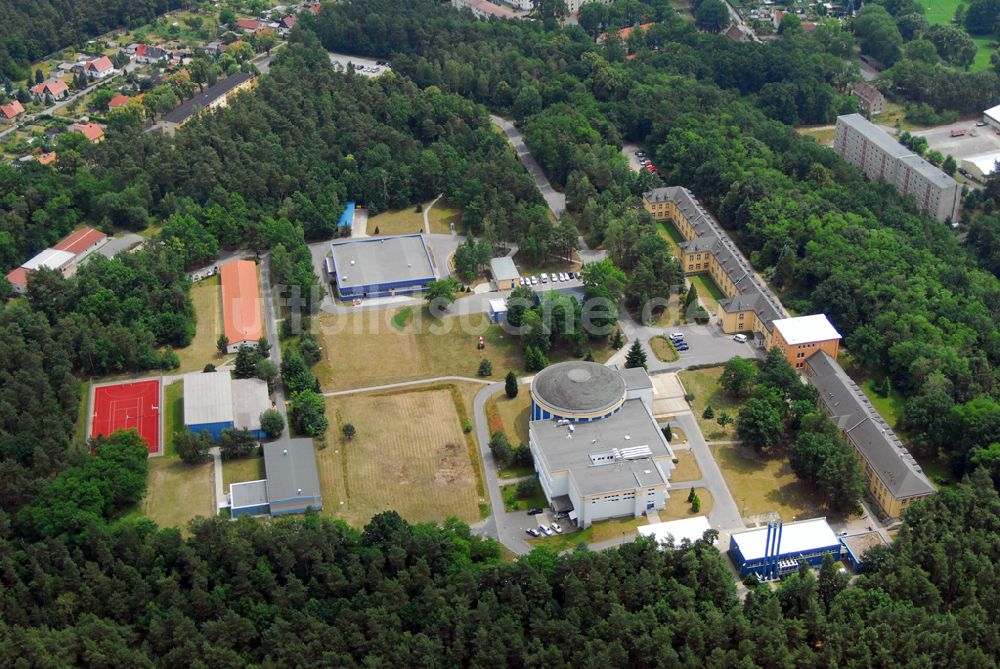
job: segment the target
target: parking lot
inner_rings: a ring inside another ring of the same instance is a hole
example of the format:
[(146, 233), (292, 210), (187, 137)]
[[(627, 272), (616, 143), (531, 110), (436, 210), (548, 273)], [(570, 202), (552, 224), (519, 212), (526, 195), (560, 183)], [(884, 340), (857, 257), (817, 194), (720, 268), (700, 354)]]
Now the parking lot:
[(375, 77), (390, 71), (391, 68), (386, 61), (378, 61), (365, 57), (334, 52), (328, 52), (331, 64), (344, 68), (351, 64), (357, 74), (369, 77)]
[[(963, 158), (991, 153), (1000, 152), (1000, 136), (995, 133), (993, 128), (989, 126), (977, 126), (978, 118), (922, 130), (915, 131), (911, 134), (926, 139), (930, 150), (940, 151), (944, 155), (952, 155), (959, 164)], [(964, 135), (956, 137), (951, 136), (952, 131), (965, 131)]]

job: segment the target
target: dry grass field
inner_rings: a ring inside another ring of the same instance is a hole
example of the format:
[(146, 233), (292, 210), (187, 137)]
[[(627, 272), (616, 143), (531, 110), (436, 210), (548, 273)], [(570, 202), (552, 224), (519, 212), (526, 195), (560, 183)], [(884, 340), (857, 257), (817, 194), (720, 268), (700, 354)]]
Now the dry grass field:
[(822, 515), (829, 515), (817, 501), (816, 495), (807, 482), (798, 479), (784, 456), (766, 457), (758, 455), (750, 448), (732, 445), (712, 447), (713, 453), (742, 516), (746, 517), (777, 511), (785, 522)]
[(678, 482), (695, 481), (701, 478), (702, 474), (699, 466), (694, 456), (690, 450), (678, 450), (674, 453), (679, 462), (675, 465), (670, 478), (672, 482)]
[(696, 513), (691, 510), (691, 504), (686, 501), (690, 490), (674, 490), (668, 499), (664, 509), (659, 512), (661, 521), (666, 521), (683, 519), (701, 515), (707, 516), (712, 510), (714, 500), (709, 490), (705, 488), (696, 488), (695, 490), (701, 502), (700, 510)]
[[(489, 324), (487, 314), (477, 314), (466, 317), (448, 317), (438, 320), (433, 319), (426, 308), (413, 311), (403, 328), (393, 324), (393, 318), (400, 310), (359, 311), (348, 314), (325, 314), (319, 317), (318, 331), (323, 339), (324, 358), (314, 370), (325, 391), (374, 386), (403, 381), (451, 375), (475, 377), (481, 358), (490, 359), (493, 369), (492, 380), (502, 379), (509, 368), (522, 373), (521, 348), (517, 338), (507, 334), (498, 326)], [(478, 351), (477, 342), (480, 333), (485, 337), (486, 348)]]
[(216, 515), (214, 495), (214, 469), (211, 461), (195, 465), (188, 465), (173, 457), (149, 458), (148, 488), (146, 495), (141, 504), (141, 512), (162, 527), (185, 527), (188, 521), (198, 516), (211, 517)]
[[(693, 413), (706, 439), (711, 441), (730, 440), (735, 439), (735, 421), (739, 411), (740, 403), (735, 402), (722, 391), (719, 385), (719, 379), (723, 371), (723, 367), (716, 367), (680, 372), (679, 376), (687, 392), (694, 395), (692, 406)], [(727, 411), (734, 420), (734, 423), (723, 428), (715, 421), (722, 411)], [(705, 419), (702, 414), (709, 403), (713, 407), (715, 418)]]
[[(486, 500), (480, 477), (481, 470), (474, 439), (463, 433), (461, 421), (469, 414), (465, 404), (472, 393), (450, 384), (387, 394), (352, 395), (327, 398), (327, 416), (332, 420), (325, 447), (317, 452), (325, 514), (341, 518), (355, 526), (363, 526), (377, 513), (393, 509), (410, 522), (439, 521), (454, 516), (468, 522), (477, 522), (481, 516), (481, 506)], [(342, 437), (340, 427), (346, 423), (354, 424), (358, 434), (350, 441)]]
[(191, 299), (196, 312), (196, 333), (190, 344), (184, 348), (175, 350), (181, 363), (176, 373), (200, 371), (209, 363), (219, 365), (223, 363), (227, 357), (219, 353), (217, 347), (217, 340), (222, 331), (222, 313), (219, 277), (217, 275), (195, 283), (191, 289)]
[[(366, 231), (370, 235), (374, 236), (376, 227), (380, 236), (423, 232), (423, 213), (416, 211), (414, 206), (404, 209), (383, 212), (368, 219)], [(442, 199), (428, 212), (428, 220), (431, 234), (449, 234), (451, 230), (451, 223), (455, 224), (456, 234), (464, 234), (464, 229), (461, 224), (461, 211), (449, 206), (446, 200)], [(429, 200), (422, 205), (426, 208), (430, 204)]]

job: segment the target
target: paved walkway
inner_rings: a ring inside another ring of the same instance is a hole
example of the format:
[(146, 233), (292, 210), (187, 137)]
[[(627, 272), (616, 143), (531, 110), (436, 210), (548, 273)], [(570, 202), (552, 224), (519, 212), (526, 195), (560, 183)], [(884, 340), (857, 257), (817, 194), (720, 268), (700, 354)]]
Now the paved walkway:
[(356, 206), (352, 221), (351, 230), (351, 238), (368, 238), (367, 230), (368, 213), (366, 208), (357, 208)]
[(213, 459), (214, 469), (215, 488), (216, 508), (220, 509), (226, 506), (225, 492), (223, 486), (223, 475), (220, 448), (216, 446), (210, 448), (209, 451)]
[(714, 457), (711, 452), (692, 413), (679, 414), (672, 423), (683, 429), (695, 459), (702, 473), (702, 479), (698, 481), (674, 484), (671, 486), (681, 489), (688, 487), (696, 487), (692, 484), (697, 483), (709, 490), (713, 497), (713, 508), (708, 517), (713, 528), (723, 530), (744, 529), (744, 525), (736, 503), (731, 494)]
[(512, 122), (491, 113), (490, 118), (493, 124), (502, 130), (508, 141), (515, 150), (519, 158), (524, 165), (529, 174), (534, 180), (545, 201), (558, 221), (566, 207), (566, 196), (554, 189), (542, 169), (535, 160), (527, 147), (522, 133)]
[(449, 381), (469, 382), (487, 385), (495, 385), (494, 382), (481, 378), (457, 376), (441, 376), (383, 385), (349, 389), (338, 391), (325, 392), (322, 396), (330, 397), (379, 391)]
[[(430, 211), (434, 206), (444, 195), (440, 194), (424, 208), (422, 214), (423, 217), (424, 233), (429, 236), (431, 233), (428, 215)], [(450, 234), (455, 235), (454, 230)]]
[[(264, 313), (267, 336), (271, 347), (269, 356), (280, 371), (281, 365), (281, 349), (279, 341), (275, 306), (271, 288), (269, 267), (271, 255), (267, 254), (262, 257), (260, 268), (261, 295), (264, 305)], [(281, 436), (289, 436), (289, 431), (287, 410), (283, 384), (279, 382), (275, 384), (274, 399), (276, 409), (284, 416), (286, 425)]]

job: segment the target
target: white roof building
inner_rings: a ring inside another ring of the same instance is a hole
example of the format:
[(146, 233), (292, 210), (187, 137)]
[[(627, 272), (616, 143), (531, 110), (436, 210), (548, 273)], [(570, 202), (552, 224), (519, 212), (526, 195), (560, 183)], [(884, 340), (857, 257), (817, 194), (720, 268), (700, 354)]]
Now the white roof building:
[(841, 335), (833, 326), (824, 314), (813, 315), (774, 320), (772, 325), (781, 335), (787, 344), (792, 346), (800, 344), (841, 339)]
[(980, 154), (962, 159), (961, 167), (975, 179), (983, 180), (996, 170), (996, 164), (1000, 159), (1000, 152), (992, 152), (994, 153)]
[(75, 257), (74, 253), (49, 248), (44, 250), (23, 264), (22, 267), (28, 270), (36, 270), (40, 268), (46, 268), (55, 270), (59, 270), (71, 262)]
[[(824, 518), (817, 518), (783, 524), (780, 538), (779, 555), (784, 556), (792, 554), (807, 554), (827, 547), (839, 545), (839, 540)], [(732, 542), (736, 544), (745, 561), (762, 560), (766, 555), (766, 542), (768, 534), (768, 528), (764, 526), (732, 534)]]
[(638, 527), (638, 533), (652, 538), (661, 544), (672, 540), (674, 547), (679, 548), (682, 541), (687, 540), (693, 542), (703, 538), (704, 533), (712, 528), (711, 527), (706, 516), (696, 516), (696, 517), (652, 524)]
[(260, 431), (260, 415), (271, 406), (266, 382), (259, 379), (233, 379), (228, 372), (193, 372), (183, 376), (184, 414), (184, 424), (196, 432), (203, 427), (216, 426), (221, 430), (226, 426), (253, 431)]
[(995, 124), (1000, 124), (1000, 104), (984, 111), (984, 118), (987, 122), (991, 121)]

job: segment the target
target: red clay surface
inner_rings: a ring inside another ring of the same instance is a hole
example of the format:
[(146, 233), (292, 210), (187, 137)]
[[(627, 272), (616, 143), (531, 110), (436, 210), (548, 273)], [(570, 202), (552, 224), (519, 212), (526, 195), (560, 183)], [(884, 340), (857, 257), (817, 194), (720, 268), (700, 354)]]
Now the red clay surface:
[(159, 452), (159, 380), (146, 380), (99, 387), (95, 388), (91, 436), (103, 435), (107, 436), (120, 429), (135, 429), (146, 442), (150, 453)]

